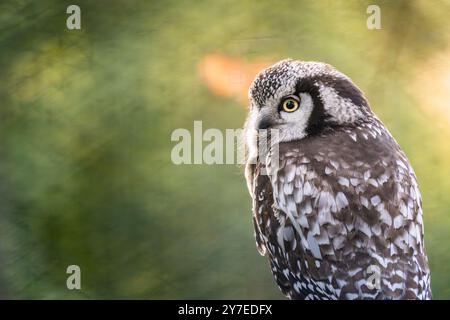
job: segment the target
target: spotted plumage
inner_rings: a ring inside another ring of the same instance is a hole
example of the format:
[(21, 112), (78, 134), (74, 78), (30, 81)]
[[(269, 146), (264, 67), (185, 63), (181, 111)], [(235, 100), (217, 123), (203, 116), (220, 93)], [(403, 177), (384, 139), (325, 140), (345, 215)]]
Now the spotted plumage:
[[(431, 299), (430, 274), (424, 246), (421, 198), (414, 173), (406, 156), (380, 120), (373, 114), (365, 97), (349, 78), (327, 64), (284, 60), (259, 73), (249, 91), (251, 106), (244, 130), (247, 155), (246, 179), (253, 202), (253, 218), (257, 247), (260, 253), (268, 257), (273, 275), (281, 291), (288, 297), (294, 299)], [(288, 99), (298, 100), (299, 109), (286, 111), (282, 105)], [(261, 152), (260, 141), (267, 138), (270, 146), (267, 152)], [(276, 130), (277, 136), (268, 134), (266, 129)]]

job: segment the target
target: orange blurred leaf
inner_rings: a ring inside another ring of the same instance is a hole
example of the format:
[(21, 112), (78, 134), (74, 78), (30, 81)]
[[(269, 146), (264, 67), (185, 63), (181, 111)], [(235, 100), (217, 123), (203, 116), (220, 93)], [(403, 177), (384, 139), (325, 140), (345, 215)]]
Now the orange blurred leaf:
[(247, 105), (248, 100), (247, 95), (248, 89), (251, 83), (259, 71), (260, 71), (273, 63), (267, 59), (259, 59), (253, 62), (248, 62), (240, 58), (230, 57), (220, 53), (211, 53), (202, 58), (198, 66), (198, 70), (203, 83), (217, 96), (226, 97), (236, 97), (242, 104)]

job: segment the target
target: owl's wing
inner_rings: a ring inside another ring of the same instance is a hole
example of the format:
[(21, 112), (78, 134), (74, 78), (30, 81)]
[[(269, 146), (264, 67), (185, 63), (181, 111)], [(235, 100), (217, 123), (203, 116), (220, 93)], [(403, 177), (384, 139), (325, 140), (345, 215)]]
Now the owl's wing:
[(278, 219), (283, 219), (280, 214), (279, 210), (274, 205), (274, 199), (271, 180), (265, 173), (265, 165), (258, 163), (250, 167), (252, 173), (247, 176), (252, 178), (252, 182), (250, 183), (253, 202), (252, 215), (253, 219), (254, 231), (257, 248), (260, 254), (264, 256), (268, 256), (272, 273), (282, 293), (291, 298), (297, 296), (292, 288), (291, 280), (284, 270), (289, 267), (288, 262), (277, 258), (279, 252), (277, 247), (271, 244), (277, 243), (279, 235), (274, 231), (278, 230), (280, 225)]
[[(270, 177), (274, 201), (272, 214), (277, 217), (277, 209), (280, 213), (276, 220), (269, 216), (262, 215), (259, 228), (273, 247), (269, 248), (270, 254), (278, 258), (279, 267), (290, 271), (285, 273), (296, 291), (318, 293), (311, 298), (320, 298), (320, 291), (327, 297), (329, 292), (341, 298), (425, 298), (430, 296), (428, 266), (423, 244), (423, 231), (421, 201), (414, 174), (406, 158), (389, 134), (384, 141), (373, 143), (367, 138), (356, 144), (351, 136), (335, 134), (333, 144), (328, 140), (310, 145), (285, 144), (280, 150), (280, 164)], [(326, 147), (318, 151), (309, 148), (317, 149), (317, 145)], [(369, 286), (373, 278), (376, 282)], [(318, 287), (308, 290), (308, 286)]]
[(262, 256), (266, 255), (266, 245), (261, 232), (260, 225), (262, 221), (262, 215), (268, 215), (272, 214), (273, 195), (272, 197), (270, 180), (264, 179), (260, 172), (260, 164), (255, 164), (247, 163), (245, 170), (245, 175), (249, 191), (252, 198), (252, 218), (254, 229), (254, 234), (258, 251)]

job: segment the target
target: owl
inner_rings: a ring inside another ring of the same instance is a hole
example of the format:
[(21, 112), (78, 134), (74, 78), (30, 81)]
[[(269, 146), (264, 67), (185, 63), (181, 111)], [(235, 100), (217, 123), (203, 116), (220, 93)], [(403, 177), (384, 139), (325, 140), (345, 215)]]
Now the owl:
[[(246, 154), (245, 175), (253, 204), (252, 213), (257, 249), (263, 255), (268, 257), (272, 273), (282, 293), (292, 299), (431, 299), (430, 274), (425, 250), (421, 198), (415, 174), (406, 156), (387, 129), (371, 110), (364, 95), (351, 79), (328, 64), (317, 62), (307, 62), (288, 59), (278, 62), (258, 74), (249, 89), (250, 110), (243, 129)], [(262, 140), (268, 140), (266, 149), (260, 147)]]

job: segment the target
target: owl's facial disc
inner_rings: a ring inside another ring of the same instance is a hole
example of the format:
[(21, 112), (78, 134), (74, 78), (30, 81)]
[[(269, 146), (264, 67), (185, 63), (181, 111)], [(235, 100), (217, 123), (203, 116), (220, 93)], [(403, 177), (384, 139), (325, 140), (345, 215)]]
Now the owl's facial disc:
[(249, 96), (251, 103), (250, 113), (246, 125), (247, 129), (255, 130), (266, 129), (279, 129), (280, 142), (302, 139), (308, 136), (320, 134), (331, 128), (335, 128), (339, 126), (351, 126), (356, 124), (372, 113), (362, 93), (352, 82), (349, 78), (329, 65), (318, 62), (306, 62), (291, 60), (284, 60), (264, 70), (256, 77), (249, 90)]

